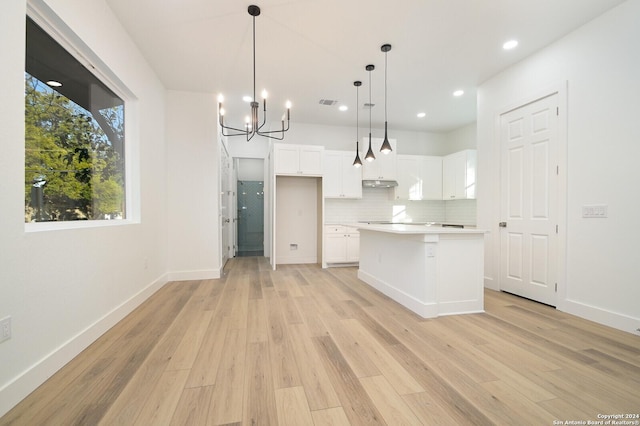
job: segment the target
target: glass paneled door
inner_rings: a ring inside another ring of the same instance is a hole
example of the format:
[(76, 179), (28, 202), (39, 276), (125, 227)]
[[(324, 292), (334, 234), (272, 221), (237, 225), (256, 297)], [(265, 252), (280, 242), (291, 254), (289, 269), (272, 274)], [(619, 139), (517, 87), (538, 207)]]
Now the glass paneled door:
[(237, 206), (238, 210), (237, 219), (238, 247), (237, 256), (264, 256), (264, 185), (263, 181), (258, 181), (238, 180), (237, 193)]

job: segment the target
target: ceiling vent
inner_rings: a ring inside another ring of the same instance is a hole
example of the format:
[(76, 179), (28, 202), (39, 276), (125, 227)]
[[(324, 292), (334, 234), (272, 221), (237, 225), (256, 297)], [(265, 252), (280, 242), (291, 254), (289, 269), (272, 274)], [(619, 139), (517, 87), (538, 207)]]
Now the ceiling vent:
[(337, 104), (338, 102), (338, 100), (322, 99), (320, 99), (319, 104), (328, 106), (332, 106)]

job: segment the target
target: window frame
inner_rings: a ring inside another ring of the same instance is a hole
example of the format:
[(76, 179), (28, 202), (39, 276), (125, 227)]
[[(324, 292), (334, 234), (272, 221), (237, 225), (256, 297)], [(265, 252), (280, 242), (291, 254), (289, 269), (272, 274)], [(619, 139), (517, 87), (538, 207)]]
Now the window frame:
[[(43, 231), (109, 227), (136, 224), (140, 224), (140, 199), (138, 167), (133, 166), (139, 164), (139, 124), (138, 99), (134, 94), (113, 71), (72, 29), (45, 4), (38, 0), (29, 0), (27, 4), (25, 22), (27, 17), (32, 20), (92, 74), (124, 101), (124, 180), (125, 202), (125, 218), (109, 220), (105, 219), (99, 219), (41, 222), (24, 222), (26, 232), (38, 232)], [(23, 182), (25, 165), (23, 160), (22, 169)], [(23, 138), (23, 145), (27, 142)]]

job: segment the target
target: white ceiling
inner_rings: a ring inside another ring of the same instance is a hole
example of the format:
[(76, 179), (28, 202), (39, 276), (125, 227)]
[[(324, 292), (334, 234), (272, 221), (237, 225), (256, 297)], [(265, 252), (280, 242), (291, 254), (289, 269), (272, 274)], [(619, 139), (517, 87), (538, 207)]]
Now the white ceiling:
[[(168, 89), (225, 94), (226, 121), (241, 127), (249, 107), (238, 99), (253, 92), (251, 16), (246, 11), (250, 4), (259, 5), (262, 13), (256, 19), (256, 96), (266, 87), (270, 94), (268, 108), (271, 117), (277, 119), (283, 112), (285, 99), (292, 100), (292, 126), (297, 122), (351, 126), (355, 124), (355, 79), (364, 81), (360, 91), (360, 108), (367, 100), (370, 87), (375, 106), (372, 111), (373, 127), (381, 128), (384, 118), (384, 55), (379, 48), (384, 42), (393, 45), (388, 57), (388, 120), (390, 129), (444, 132), (475, 121), (476, 86), (505, 68), (542, 48), (624, 0), (260, 0), (239, 2), (234, 0), (106, 0)], [(337, 106), (319, 105), (320, 99), (337, 100), (351, 109), (341, 113)], [(510, 52), (502, 49), (502, 43), (511, 38), (519, 39), (519, 46)], [(368, 111), (360, 110), (360, 126), (368, 127)], [(377, 66), (371, 74), (372, 84), (368, 84), (367, 63)], [(466, 92), (462, 97), (454, 98), (451, 93), (459, 88)], [(418, 119), (416, 113), (426, 112), (426, 118)]]

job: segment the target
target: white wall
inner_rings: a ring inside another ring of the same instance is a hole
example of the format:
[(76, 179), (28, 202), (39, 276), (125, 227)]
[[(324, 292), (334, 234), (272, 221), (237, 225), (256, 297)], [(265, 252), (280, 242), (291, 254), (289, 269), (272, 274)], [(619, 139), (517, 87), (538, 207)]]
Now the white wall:
[(136, 306), (166, 281), (167, 250), (166, 179), (164, 121), (164, 89), (103, 1), (77, 2), (50, 0), (38, 3), (45, 8), (49, 7), (120, 79), (138, 99), (128, 106), (136, 117), (136, 123), (127, 123), (134, 136), (125, 142), (132, 149), (127, 160), (133, 162), (133, 172), (127, 177), (133, 184), (133, 196), (140, 213), (139, 220), (110, 226), (35, 232), (26, 232), (24, 221), (24, 122), (25, 0), (3, 1), (0, 17), (0, 78), (4, 84), (0, 109), (0, 139), (2, 146), (0, 166), (0, 318), (11, 315), (13, 332), (11, 339), (0, 344), (0, 416)]
[(167, 167), (168, 173), (168, 236), (169, 258), (168, 268), (171, 280), (181, 280), (217, 278), (221, 276), (219, 240), (219, 147), (216, 116), (210, 112), (217, 110), (216, 98), (211, 94), (175, 91), (167, 91), (166, 126), (168, 153)]
[[(319, 263), (318, 249), (318, 230), (321, 226), (318, 214), (318, 179), (310, 177), (280, 176), (276, 178), (276, 264)], [(292, 250), (290, 244), (296, 244), (298, 249)]]
[[(488, 286), (497, 287), (499, 248), (497, 232), (499, 197), (499, 142), (495, 124), (497, 114), (545, 92), (551, 87), (567, 85), (567, 162), (559, 166), (566, 168), (567, 183), (566, 252), (566, 273), (560, 277), (558, 307), (563, 310), (631, 332), (640, 326), (640, 287), (638, 283), (640, 272), (637, 243), (640, 233), (635, 225), (640, 207), (638, 161), (640, 157), (640, 129), (638, 122), (640, 91), (640, 52), (637, 45), (640, 35), (640, 0), (629, 0), (541, 51), (482, 84), (478, 91), (478, 150), (480, 180), (478, 198), (479, 225), (492, 231), (487, 243), (487, 262), (485, 268)], [(582, 219), (581, 205), (608, 204), (608, 219)]]
[(475, 122), (474, 122), (446, 134), (446, 154), (450, 154), (467, 149), (477, 149), (477, 127)]
[(247, 181), (264, 181), (264, 160), (260, 159), (242, 158), (237, 161), (237, 176), (238, 180)]

